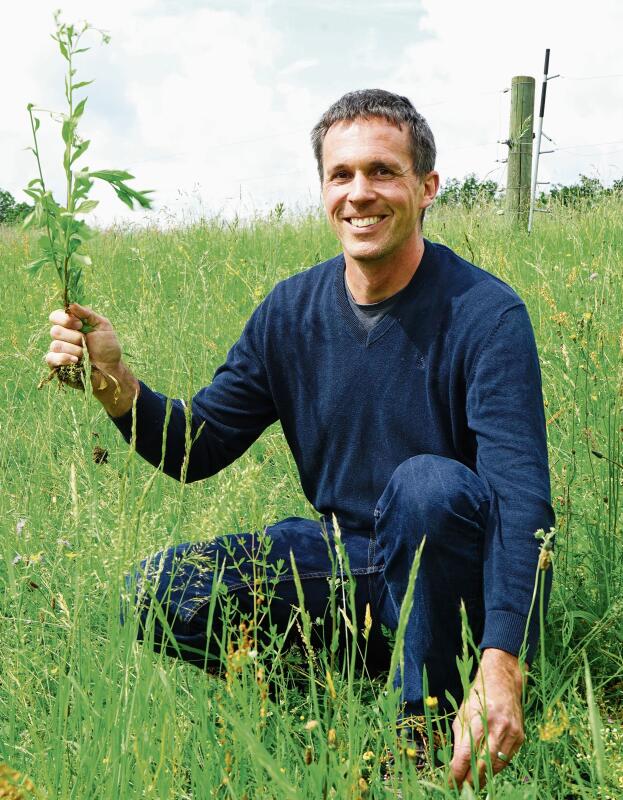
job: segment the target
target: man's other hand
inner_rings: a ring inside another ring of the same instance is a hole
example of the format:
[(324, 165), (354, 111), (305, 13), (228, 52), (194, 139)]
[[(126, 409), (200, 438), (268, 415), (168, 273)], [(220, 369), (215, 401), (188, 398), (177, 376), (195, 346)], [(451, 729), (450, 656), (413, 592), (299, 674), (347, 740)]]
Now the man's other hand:
[(476, 779), (472, 772), (472, 754), (476, 755), (479, 788), (484, 785), (488, 758), (494, 775), (505, 768), (524, 742), (522, 699), (523, 675), (518, 659), (504, 651), (491, 648), (484, 651), (481, 662), (469, 694), (458, 711), (452, 727), (454, 736), (454, 749), (449, 780), (460, 788), (465, 781), (474, 786)]
[[(94, 394), (102, 403), (111, 416), (120, 416), (129, 410), (139, 390), (138, 382), (121, 360), (121, 348), (115, 331), (109, 320), (89, 308), (76, 304), (70, 304), (68, 313), (61, 309), (54, 310), (48, 319), (53, 323), (50, 332), (52, 341), (45, 357), (46, 362), (51, 369), (81, 362), (84, 356), (84, 349), (86, 345), (92, 369), (91, 382)], [(87, 332), (82, 331), (86, 326)]]

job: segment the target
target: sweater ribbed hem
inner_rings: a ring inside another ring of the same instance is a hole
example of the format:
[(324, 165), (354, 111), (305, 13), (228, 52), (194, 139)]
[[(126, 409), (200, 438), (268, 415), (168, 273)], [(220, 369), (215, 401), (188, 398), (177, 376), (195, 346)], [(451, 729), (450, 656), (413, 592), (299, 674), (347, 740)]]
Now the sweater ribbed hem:
[[(494, 648), (502, 650), (516, 656), (520, 653), (524, 640), (527, 622), (527, 617), (510, 611), (498, 610), (487, 611), (483, 636), (478, 649)], [(526, 659), (529, 664), (533, 662), (538, 642), (538, 625), (531, 624), (527, 645)]]

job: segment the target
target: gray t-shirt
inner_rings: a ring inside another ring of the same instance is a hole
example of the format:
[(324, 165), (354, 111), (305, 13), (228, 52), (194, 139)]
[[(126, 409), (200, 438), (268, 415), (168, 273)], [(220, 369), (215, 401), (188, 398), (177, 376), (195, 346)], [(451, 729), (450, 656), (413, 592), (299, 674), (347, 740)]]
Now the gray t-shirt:
[(371, 331), (395, 305), (403, 290), (402, 289), (397, 293), (376, 303), (366, 304), (360, 304), (355, 301), (348, 287), (344, 272), (344, 283), (348, 299), (351, 307), (356, 316), (367, 332)]

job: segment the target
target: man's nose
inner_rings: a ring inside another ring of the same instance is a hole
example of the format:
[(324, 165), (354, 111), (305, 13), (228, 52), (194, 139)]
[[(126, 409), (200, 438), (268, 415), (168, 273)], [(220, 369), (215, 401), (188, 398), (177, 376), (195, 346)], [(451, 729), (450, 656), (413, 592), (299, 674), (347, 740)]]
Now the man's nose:
[(354, 203), (360, 203), (375, 199), (375, 194), (372, 183), (366, 175), (360, 172), (356, 172), (353, 177), (349, 187), (348, 200)]

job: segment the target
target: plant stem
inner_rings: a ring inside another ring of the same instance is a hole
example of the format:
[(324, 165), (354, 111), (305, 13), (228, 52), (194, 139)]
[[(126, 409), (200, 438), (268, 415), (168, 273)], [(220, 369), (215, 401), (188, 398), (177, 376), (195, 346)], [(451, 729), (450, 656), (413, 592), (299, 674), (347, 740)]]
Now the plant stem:
[[(73, 77), (72, 60), (74, 45), (72, 29), (70, 28), (67, 34), (67, 52), (68, 70), (67, 74), (68, 82), (66, 95), (69, 108), (70, 134), (67, 139), (65, 150), (65, 166), (67, 190), (66, 208), (67, 212), (72, 213), (74, 204), (73, 195), (73, 176), (71, 167), (72, 147), (74, 140), (73, 113)], [(70, 260), (69, 241), (66, 234), (64, 240), (63, 289), (63, 300), (65, 311), (69, 311), (69, 264)]]

